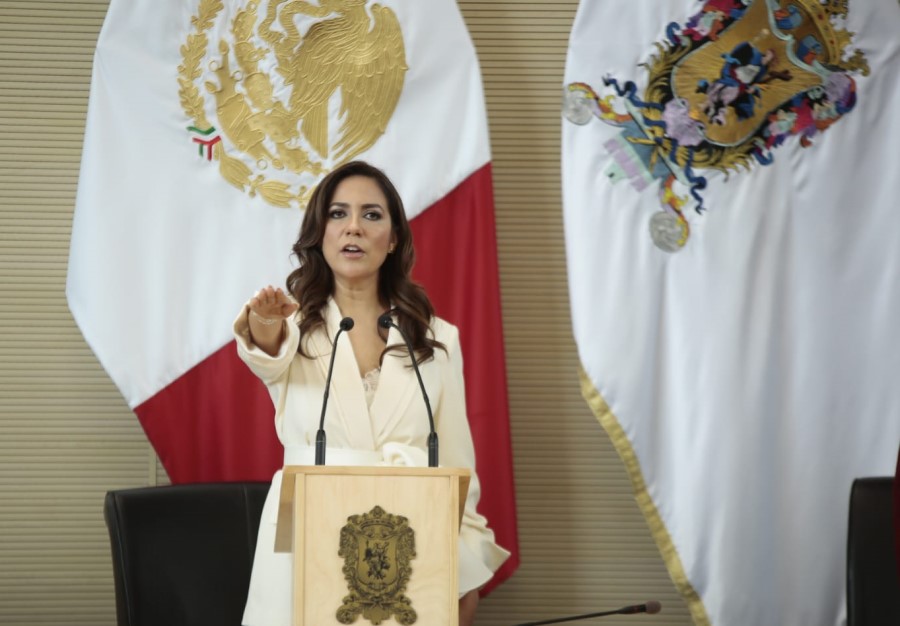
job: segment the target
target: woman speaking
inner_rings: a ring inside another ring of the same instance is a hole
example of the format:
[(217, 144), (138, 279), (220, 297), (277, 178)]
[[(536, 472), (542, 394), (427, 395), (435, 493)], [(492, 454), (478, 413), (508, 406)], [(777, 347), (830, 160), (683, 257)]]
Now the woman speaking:
[[(332, 345), (343, 318), (352, 317), (354, 324), (336, 346), (331, 397), (324, 420), (328, 427), (328, 462), (339, 465), (372, 465), (390, 463), (427, 466), (425, 450), (429, 423), (410, 358), (415, 359), (431, 400), (443, 466), (468, 468), (473, 471), (459, 537), (460, 625), (472, 625), (478, 600), (477, 591), (510, 554), (497, 545), (484, 517), (475, 512), (481, 490), (475, 471), (474, 449), (466, 415), (463, 369), (457, 328), (436, 316), (424, 289), (410, 279), (414, 256), (411, 233), (398, 192), (382, 171), (358, 160), (339, 167), (324, 178), (312, 194), (293, 252), (300, 264), (287, 278), (286, 291), (268, 286), (254, 294), (233, 325), (240, 356), (267, 386), (275, 406), (275, 430), (285, 449), (284, 465), (313, 465), (315, 457), (315, 441)], [(263, 511), (244, 619), (245, 626), (289, 626), (291, 619), (291, 555), (273, 552), (281, 474), (276, 472)], [(410, 356), (400, 333), (395, 329), (385, 330), (377, 321), (387, 311), (409, 340), (414, 353)]]

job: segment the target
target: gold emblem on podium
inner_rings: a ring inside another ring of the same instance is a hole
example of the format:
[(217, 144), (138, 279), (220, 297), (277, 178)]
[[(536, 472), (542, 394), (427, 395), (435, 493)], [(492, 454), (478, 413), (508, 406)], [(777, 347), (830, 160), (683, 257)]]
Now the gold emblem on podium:
[(375, 626), (392, 617), (401, 624), (410, 625), (416, 623), (417, 615), (409, 598), (403, 595), (412, 572), (410, 562), (415, 556), (415, 534), (406, 517), (388, 513), (376, 505), (372, 510), (365, 514), (348, 516), (348, 523), (341, 529), (339, 554), (344, 560), (343, 572), (347, 582), (349, 594), (343, 598), (343, 603), (336, 613), (337, 620), (343, 624), (352, 624), (360, 614)]

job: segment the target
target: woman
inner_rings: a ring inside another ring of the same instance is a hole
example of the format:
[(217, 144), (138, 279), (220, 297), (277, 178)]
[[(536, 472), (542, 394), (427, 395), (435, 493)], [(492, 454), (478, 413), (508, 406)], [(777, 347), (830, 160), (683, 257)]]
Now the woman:
[[(484, 518), (475, 511), (481, 489), (474, 471), (474, 450), (466, 417), (461, 355), (456, 327), (436, 317), (426, 293), (409, 278), (414, 259), (411, 234), (399, 194), (386, 176), (378, 169), (359, 161), (340, 166), (323, 179), (312, 195), (293, 251), (300, 265), (287, 279), (287, 292), (268, 286), (253, 296), (237, 318), (234, 328), (240, 356), (267, 386), (276, 408), (275, 427), (285, 450), (285, 465), (313, 465), (315, 440), (333, 339), (343, 316), (354, 319), (354, 327), (338, 340), (330, 399), (325, 419), (328, 442), (327, 462), (336, 465), (370, 465), (388, 463), (424, 465), (428, 418), (403, 340), (394, 328), (385, 335), (376, 321), (387, 310), (410, 339), (432, 404), (444, 467), (467, 467), (473, 471), (459, 540), (460, 600), (460, 625), (472, 625), (478, 598), (477, 591), (510, 554), (497, 546)], [(291, 622), (290, 555), (272, 552), (281, 473), (277, 472), (264, 507), (244, 623), (248, 626), (279, 626)]]

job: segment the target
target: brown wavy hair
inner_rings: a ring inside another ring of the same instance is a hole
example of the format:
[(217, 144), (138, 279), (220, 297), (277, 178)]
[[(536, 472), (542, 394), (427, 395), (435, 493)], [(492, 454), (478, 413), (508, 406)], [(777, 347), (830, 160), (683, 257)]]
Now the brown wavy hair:
[[(322, 244), (328, 219), (328, 212), (337, 186), (345, 179), (354, 176), (364, 176), (376, 182), (386, 197), (396, 246), (379, 269), (378, 295), (381, 302), (392, 306), (398, 324), (409, 339), (415, 353), (417, 362), (421, 363), (433, 357), (435, 348), (447, 350), (443, 344), (435, 340), (430, 325), (435, 311), (423, 287), (410, 278), (415, 259), (412, 235), (400, 195), (388, 177), (379, 169), (363, 161), (352, 161), (332, 170), (315, 188), (306, 209), (299, 235), (292, 249), (299, 262), (299, 267), (287, 277), (286, 288), (299, 304), (301, 337), (325, 325), (324, 309), (334, 290), (334, 275), (323, 255)], [(386, 346), (380, 360), (391, 350), (407, 351), (404, 343)], [(305, 342), (301, 340), (298, 351), (304, 356), (311, 357), (303, 351)], [(379, 329), (382, 336), (386, 336), (386, 331)]]

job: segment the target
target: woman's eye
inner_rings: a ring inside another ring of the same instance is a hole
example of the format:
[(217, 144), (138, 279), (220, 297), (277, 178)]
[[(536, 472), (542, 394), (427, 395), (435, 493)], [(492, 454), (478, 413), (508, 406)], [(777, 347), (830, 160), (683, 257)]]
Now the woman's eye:
[(377, 211), (369, 211), (364, 214), (365, 218), (372, 221), (377, 221), (382, 219), (382, 214)]
[(343, 209), (333, 209), (329, 211), (328, 216), (331, 219), (338, 219), (344, 217), (346, 214)]

